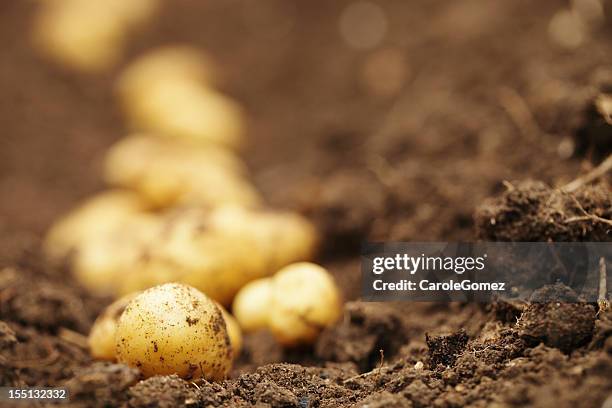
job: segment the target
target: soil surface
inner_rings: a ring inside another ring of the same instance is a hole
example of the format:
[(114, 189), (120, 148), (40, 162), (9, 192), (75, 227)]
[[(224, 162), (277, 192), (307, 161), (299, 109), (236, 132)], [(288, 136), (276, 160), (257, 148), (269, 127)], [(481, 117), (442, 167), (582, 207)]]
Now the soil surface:
[[(360, 294), (359, 247), (363, 240), (416, 240), (611, 241), (612, 196), (608, 176), (569, 193), (558, 190), (599, 163), (612, 149), (612, 124), (597, 101), (612, 90), (612, 3), (605, 2), (603, 20), (588, 27), (582, 45), (571, 50), (560, 47), (549, 36), (550, 18), (571, 3), (564, 1), (419, 0), (378, 2), (386, 22), (385, 38), (376, 49), (353, 49), (341, 35), (339, 19), (350, 2), (265, 0), (168, 1), (157, 20), (131, 39), (124, 61), (111, 72), (95, 76), (72, 73), (43, 60), (32, 48), (28, 32), (37, 1), (0, 1), (0, 35), (4, 40), (0, 65), (0, 146), (0, 386), (68, 386), (75, 406), (173, 407), (177, 406), (346, 407), (577, 406), (612, 407), (612, 313), (568, 296), (568, 303), (546, 303), (546, 292), (526, 304), (361, 303)], [(40, 255), (39, 244), (46, 227), (81, 199), (103, 188), (100, 166), (105, 150), (126, 132), (113, 95), (113, 82), (122, 67), (134, 56), (157, 45), (179, 42), (194, 44), (211, 53), (221, 69), (220, 87), (244, 104), (249, 115), (249, 144), (243, 153), (257, 185), (271, 206), (296, 209), (315, 221), (324, 238), (319, 261), (335, 274), (347, 300), (343, 321), (325, 331), (311, 349), (282, 350), (265, 331), (249, 335), (230, 378), (223, 382), (185, 381), (173, 376), (141, 379), (138, 371), (122, 365), (91, 361), (84, 340), (94, 319), (109, 300), (93, 296), (73, 282), (66, 267), (51, 264)], [(379, 75), (370, 75), (376, 65), (396, 69)], [(401, 81), (384, 83), (399, 72)]]

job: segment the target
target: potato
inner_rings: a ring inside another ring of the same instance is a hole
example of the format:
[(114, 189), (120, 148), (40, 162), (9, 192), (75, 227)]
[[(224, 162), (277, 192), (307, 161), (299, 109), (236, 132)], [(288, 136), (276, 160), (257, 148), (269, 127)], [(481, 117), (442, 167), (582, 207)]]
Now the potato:
[(118, 61), (123, 52), (124, 44), (133, 26), (141, 24), (147, 20), (155, 13), (159, 0), (109, 0), (105, 1), (87, 0), (58, 0), (43, 3), (35, 21), (34, 30), (34, 40), (42, 51), (58, 62), (68, 67), (88, 72), (98, 72), (108, 69)]
[[(119, 318), (130, 301), (137, 296), (140, 292), (136, 292), (122, 297), (111, 304), (100, 314), (92, 326), (88, 340), (90, 351), (93, 358), (103, 360), (107, 360), (111, 361), (116, 359), (116, 345), (115, 336)], [(226, 310), (221, 305), (216, 304), (222, 313), (226, 326), (234, 358), (240, 354), (243, 342), (241, 329), (235, 318)]]
[(273, 278), (270, 305), (269, 328), (279, 343), (288, 347), (313, 343), (322, 330), (337, 321), (341, 314), (341, 303), (339, 291), (332, 276), (323, 268), (313, 263), (299, 262), (288, 266), (279, 271)]
[(248, 243), (251, 248), (249, 257), (261, 257), (260, 264), (265, 265), (264, 269), (252, 277), (259, 278), (270, 275), (282, 267), (294, 262), (312, 259), (317, 247), (317, 232), (310, 222), (301, 216), (290, 212), (253, 210), (242, 207), (227, 205), (218, 208), (211, 212), (210, 219), (210, 228), (230, 237), (233, 241), (242, 240)]
[(34, 32), (35, 40), (41, 50), (58, 62), (66, 66), (88, 72), (95, 72), (104, 70), (115, 64), (121, 54), (122, 44), (126, 35), (126, 30), (121, 20), (107, 7), (100, 2), (88, 1), (63, 1), (56, 4), (48, 3), (43, 6), (35, 23)]
[(270, 312), (270, 307), (272, 284), (272, 278), (264, 278), (251, 281), (241, 288), (234, 299), (232, 307), (233, 312), (241, 328), (246, 332), (250, 332), (266, 328), (268, 327), (268, 316)]
[(236, 320), (224, 307), (219, 304), (217, 304), (222, 313), (226, 326), (231, 345), (234, 358), (237, 358), (240, 354), (242, 349), (243, 341), (242, 336), (242, 332), (240, 326)]
[(120, 298), (107, 307), (98, 317), (91, 328), (88, 340), (91, 356), (96, 359), (107, 360), (116, 360), (116, 345), (115, 336), (119, 318), (128, 304), (135, 296), (135, 293)]
[(233, 241), (210, 228), (208, 224), (208, 211), (196, 208), (179, 210), (169, 216), (163, 228), (164, 234), (152, 244), (147, 257), (141, 259), (133, 268), (133, 273), (128, 274), (122, 281), (121, 293), (127, 293), (170, 281), (178, 281), (192, 285), (223, 305), (229, 305), (236, 292), (263, 268), (257, 256), (249, 256), (247, 243), (239, 240)]
[(203, 377), (208, 380), (219, 380), (225, 378), (231, 368), (232, 356), (230, 341), (222, 313), (213, 301), (193, 287), (183, 284), (169, 283), (151, 288), (136, 296), (128, 305), (119, 319), (116, 335), (116, 347), (118, 361), (140, 369), (144, 376), (165, 375), (176, 374), (185, 379)]
[(193, 47), (180, 45), (161, 47), (149, 52), (133, 61), (122, 73), (117, 83), (117, 91), (123, 103), (128, 104), (137, 103), (141, 98), (145, 98), (151, 85), (160, 82), (172, 80), (178, 80), (185, 81), (202, 86), (206, 86), (214, 81), (215, 73), (215, 68), (211, 59), (201, 51)]
[(52, 258), (64, 258), (73, 250), (87, 240), (104, 234), (113, 229), (135, 214), (143, 213), (146, 209), (144, 202), (134, 193), (123, 190), (110, 190), (96, 195), (88, 199), (77, 208), (56, 222), (47, 233), (44, 244), (45, 253)]
[(154, 161), (165, 160), (175, 162), (188, 162), (194, 166), (201, 162), (205, 162), (237, 174), (246, 174), (247, 170), (242, 160), (235, 154), (225, 149), (213, 146), (201, 147), (183, 144), (161, 139), (155, 135), (147, 134), (133, 134), (115, 143), (108, 151), (105, 161), (105, 180), (111, 184), (134, 186), (138, 179), (145, 177), (149, 164)]
[(122, 224), (107, 232), (87, 240), (79, 245), (71, 261), (73, 273), (82, 285), (86, 287), (89, 291), (103, 295), (112, 295), (118, 293), (119, 285), (127, 273), (132, 273), (132, 269), (141, 257), (146, 256), (147, 245), (155, 240), (161, 233), (162, 220), (158, 216), (151, 214), (136, 214), (131, 217), (127, 217)]
[(173, 140), (196, 144), (210, 144), (236, 148), (242, 144), (245, 124), (242, 109), (236, 102), (216, 91), (186, 80), (168, 79), (151, 83), (142, 94), (122, 101), (122, 105), (131, 127), (136, 130), (150, 132)]
[[(128, 1), (122, 0), (105, 0), (103, 3), (114, 12), (118, 19), (121, 19), (127, 27), (135, 27), (143, 24), (149, 21), (154, 17), (158, 10), (160, 5), (160, 0), (132, 0)], [(84, 0), (75, 0), (79, 2)], [(96, 0), (87, 0), (90, 1), (98, 1)]]
[(239, 158), (227, 150), (211, 147), (204, 148), (184, 145), (156, 139), (145, 134), (124, 139), (111, 148), (106, 159), (105, 179), (109, 184), (133, 189), (139, 192), (154, 206), (163, 207), (181, 204), (192, 204), (206, 206), (215, 206), (227, 203), (232, 203), (247, 206), (257, 205), (260, 201), (259, 195), (246, 178), (246, 168)]
[(164, 233), (149, 248), (147, 257), (143, 257), (121, 281), (121, 293), (141, 290), (154, 285), (172, 281), (182, 282), (194, 286), (224, 306), (228, 306), (238, 291), (247, 283), (253, 280), (271, 275), (280, 267), (292, 262), (310, 258), (314, 250), (314, 230), (306, 220), (293, 214), (250, 210), (234, 206), (223, 206), (212, 210), (198, 208), (182, 209), (169, 216), (163, 229)]

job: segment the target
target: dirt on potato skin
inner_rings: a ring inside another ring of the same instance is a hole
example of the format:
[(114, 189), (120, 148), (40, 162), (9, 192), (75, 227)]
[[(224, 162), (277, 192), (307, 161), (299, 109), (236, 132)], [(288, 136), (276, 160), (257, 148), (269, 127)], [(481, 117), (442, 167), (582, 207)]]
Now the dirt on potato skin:
[[(593, 108), (596, 96), (609, 91), (610, 35), (609, 1), (606, 5), (607, 19), (582, 47), (570, 52), (551, 44), (546, 30), (552, 14), (569, 4), (563, 1), (493, 3), (473, 0), (380, 3), (390, 20), (385, 47), (401, 51), (407, 64), (406, 82), (394, 96), (373, 95), (361, 79), (362, 68), (378, 51), (355, 51), (346, 46), (337, 30), (339, 14), (349, 1), (289, 3), (279, 0), (258, 3), (176, 0), (150, 27), (131, 41), (127, 59), (156, 45), (186, 41), (210, 50), (223, 69), (222, 89), (244, 103), (250, 115), (249, 145), (244, 154), (259, 188), (272, 205), (298, 209), (314, 220), (326, 238), (321, 259), (337, 277), (348, 301), (359, 298), (359, 245), (362, 240), (610, 240), (605, 225), (587, 220), (567, 226), (559, 221), (581, 215), (573, 200), (555, 191), (597, 163), (609, 150), (610, 128)], [(294, 406), (301, 407), (374, 406), (443, 407), (476, 406), (600, 406), (612, 392), (612, 319), (610, 312), (596, 314), (591, 326), (594, 305), (579, 305), (590, 320), (574, 329), (570, 324), (544, 328), (537, 321), (560, 313), (550, 305), (369, 304), (347, 303), (344, 320), (326, 331), (312, 349), (283, 352), (266, 332), (247, 336), (245, 347), (229, 380), (219, 383), (189, 382), (173, 377), (155, 377), (143, 382), (134, 371), (122, 365), (92, 362), (83, 341), (94, 318), (109, 299), (95, 298), (72, 282), (65, 268), (53, 266), (37, 254), (41, 233), (58, 215), (101, 187), (101, 163), (106, 147), (126, 133), (112, 95), (112, 84), (118, 70), (96, 77), (70, 73), (44, 61), (31, 50), (27, 36), (17, 36), (30, 21), (35, 1), (0, 3), (0, 33), (8, 40), (0, 64), (0, 116), (4, 132), (0, 154), (0, 319), (0, 379), (3, 385), (66, 385), (74, 392), (74, 406)], [(574, 196), (588, 212), (610, 218), (610, 187), (604, 182), (581, 190)], [(434, 342), (429, 348), (426, 339), (465, 337), (447, 364), (429, 364), (440, 356)], [(559, 204), (562, 217), (547, 225), (550, 197)], [(491, 227), (491, 216), (505, 220)], [(502, 183), (510, 179), (513, 191)]]

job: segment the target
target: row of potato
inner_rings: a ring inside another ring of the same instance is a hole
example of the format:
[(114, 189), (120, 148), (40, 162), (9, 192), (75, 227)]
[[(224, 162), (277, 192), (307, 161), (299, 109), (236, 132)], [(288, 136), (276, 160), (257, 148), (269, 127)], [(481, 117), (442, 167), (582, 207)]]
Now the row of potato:
[[(340, 307), (338, 290), (329, 272), (314, 264), (301, 262), (314, 258), (318, 241), (316, 231), (309, 221), (296, 213), (266, 208), (261, 197), (249, 179), (245, 165), (236, 152), (243, 143), (244, 119), (238, 104), (212, 87), (213, 70), (209, 61), (196, 50), (186, 47), (166, 47), (149, 53), (130, 64), (118, 80), (117, 93), (122, 110), (133, 133), (110, 148), (105, 160), (104, 179), (111, 188), (87, 200), (52, 226), (45, 240), (45, 251), (51, 258), (68, 261), (77, 279), (91, 291), (120, 298), (98, 319), (90, 339), (93, 356), (113, 360), (121, 346), (115, 333), (122, 311), (137, 292), (168, 282), (179, 282), (200, 291), (224, 307), (232, 306), (239, 324), (222, 308), (233, 348), (238, 350), (241, 342), (240, 327), (247, 330), (269, 328), (281, 344), (289, 346), (312, 342), (320, 331), (338, 318)], [(149, 350), (143, 350), (144, 354), (124, 353), (137, 356), (137, 360), (124, 359), (126, 363), (142, 362)], [(153, 369), (150, 373), (186, 372), (171, 366), (161, 371)]]

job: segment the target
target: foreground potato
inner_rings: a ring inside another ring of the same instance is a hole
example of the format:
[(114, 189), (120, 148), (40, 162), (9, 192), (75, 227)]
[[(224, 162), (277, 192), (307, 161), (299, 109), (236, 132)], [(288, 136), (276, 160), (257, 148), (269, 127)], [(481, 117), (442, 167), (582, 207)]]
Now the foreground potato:
[(105, 166), (105, 179), (109, 184), (136, 190), (154, 206), (165, 207), (180, 204), (189, 204), (205, 206), (216, 206), (229, 203), (250, 206), (259, 204), (260, 198), (254, 187), (247, 180), (245, 166), (237, 156), (224, 149), (213, 147), (197, 147), (161, 140), (149, 135), (138, 135), (124, 139), (112, 147), (107, 156)]
[(117, 357), (118, 361), (140, 369), (144, 376), (177, 374), (184, 378), (192, 378), (203, 377), (210, 380), (224, 379), (231, 367), (232, 355), (230, 342), (222, 313), (215, 303), (195, 288), (183, 284), (169, 283), (149, 289), (135, 297), (128, 305), (119, 320), (116, 336)]
[(287, 266), (278, 272), (273, 278), (271, 299), (270, 304), (269, 327), (278, 342), (286, 346), (294, 346), (302, 344), (309, 344), (315, 341), (319, 333), (326, 327), (332, 325), (341, 315), (341, 303), (339, 291), (331, 275), (323, 268), (312, 263), (302, 262)]
[(128, 304), (135, 296), (135, 293), (118, 299), (106, 308), (95, 321), (91, 329), (88, 339), (89, 346), (92, 357), (96, 359), (107, 360), (116, 360), (116, 344), (115, 337), (119, 318)]
[(44, 244), (45, 253), (52, 258), (61, 258), (66, 256), (74, 249), (87, 240), (104, 234), (120, 225), (128, 218), (145, 211), (146, 207), (142, 200), (135, 194), (124, 190), (111, 190), (94, 196), (55, 223), (48, 232)]
[(233, 312), (241, 328), (246, 332), (250, 332), (266, 328), (268, 327), (268, 316), (270, 312), (270, 308), (272, 284), (272, 278), (264, 278), (255, 280), (247, 284), (239, 291), (234, 299), (232, 307)]

